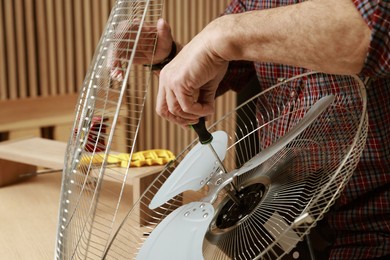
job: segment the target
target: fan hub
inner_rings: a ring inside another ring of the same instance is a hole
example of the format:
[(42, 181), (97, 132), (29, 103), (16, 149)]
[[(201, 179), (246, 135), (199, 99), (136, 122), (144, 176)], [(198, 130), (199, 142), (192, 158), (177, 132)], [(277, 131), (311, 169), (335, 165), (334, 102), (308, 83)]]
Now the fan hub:
[(255, 183), (244, 188), (239, 191), (236, 195), (241, 204), (236, 204), (233, 200), (229, 198), (221, 209), (218, 213), (215, 224), (217, 228), (222, 229), (226, 229), (236, 225), (240, 221), (245, 218), (255, 209), (262, 199), (264, 195), (266, 188), (262, 183)]

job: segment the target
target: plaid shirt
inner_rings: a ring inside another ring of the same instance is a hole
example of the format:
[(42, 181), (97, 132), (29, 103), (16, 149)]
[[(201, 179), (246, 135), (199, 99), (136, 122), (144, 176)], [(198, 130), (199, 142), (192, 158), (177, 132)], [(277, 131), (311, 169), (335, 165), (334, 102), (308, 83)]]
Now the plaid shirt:
[[(363, 70), (360, 74), (361, 77), (370, 77), (370, 83), (367, 90), (368, 101), (367, 106), (369, 117), (369, 130), (366, 145), (358, 166), (338, 201), (329, 213), (328, 222), (336, 235), (330, 254), (330, 259), (367, 259), (390, 255), (390, 100), (390, 2), (386, 0), (353, 0), (354, 4), (372, 31), (370, 47)], [(242, 84), (256, 74), (262, 89), (276, 84), (278, 78), (289, 78), (307, 72), (306, 69), (295, 67), (266, 63), (257, 63), (242, 61), (232, 61), (227, 73), (219, 88), (219, 94), (227, 89), (237, 90)], [(304, 1), (284, 0), (233, 0), (226, 10), (225, 14), (246, 12), (252, 10), (258, 10), (293, 4)]]

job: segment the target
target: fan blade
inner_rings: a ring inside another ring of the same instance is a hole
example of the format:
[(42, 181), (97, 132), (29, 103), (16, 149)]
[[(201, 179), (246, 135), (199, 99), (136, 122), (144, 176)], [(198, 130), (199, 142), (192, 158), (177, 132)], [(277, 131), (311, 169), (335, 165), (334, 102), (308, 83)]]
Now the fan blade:
[(299, 122), (289, 131), (285, 135), (281, 137), (274, 143), (259, 153), (244, 164), (238, 171), (234, 176), (238, 176), (255, 168), (270, 158), (278, 152), (307, 128), (320, 114), (326, 110), (335, 99), (335, 95), (329, 95), (324, 97), (319, 100), (313, 105)]
[[(162, 205), (175, 196), (187, 190), (192, 190), (196, 191), (202, 188), (207, 183), (210, 178), (212, 173), (218, 169), (219, 165), (215, 156), (207, 146), (198, 143), (186, 156), (164, 183), (153, 198), (148, 208), (154, 209)], [(220, 160), (224, 160), (227, 149), (227, 133), (223, 131), (217, 131), (212, 133), (213, 137), (211, 144), (216, 152)]]
[(202, 248), (204, 236), (214, 216), (214, 209), (211, 204), (203, 202), (192, 202), (192, 203), (184, 205), (174, 211), (165, 218), (153, 231), (142, 246), (136, 259), (141, 260), (153, 260), (157, 259), (166, 260), (176, 259), (185, 260), (199, 260), (203, 259)]

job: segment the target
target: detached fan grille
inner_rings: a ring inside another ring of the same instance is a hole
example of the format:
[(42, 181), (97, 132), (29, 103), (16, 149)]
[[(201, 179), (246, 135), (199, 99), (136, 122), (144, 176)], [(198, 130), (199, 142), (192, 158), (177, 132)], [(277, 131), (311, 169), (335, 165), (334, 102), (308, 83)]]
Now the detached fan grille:
[[(102, 259), (113, 232), (122, 216), (118, 216), (119, 209), (127, 212), (131, 202), (128, 196), (131, 192), (126, 184), (126, 178), (129, 170), (109, 167), (108, 157), (120, 153), (130, 154), (127, 159), (121, 159), (123, 165), (130, 165), (131, 155), (133, 151), (150, 79), (150, 67), (132, 66), (134, 60), (138, 58), (140, 54), (153, 57), (156, 40), (156, 33), (142, 33), (141, 28), (149, 27), (152, 31), (162, 13), (163, 1), (151, 0), (118, 0), (113, 8), (105, 30), (99, 43), (89, 70), (84, 81), (76, 111), (72, 135), (67, 148), (62, 183), (61, 198), (55, 254), (57, 259)], [(122, 75), (121, 79), (112, 76), (114, 57), (113, 52), (119, 55), (117, 70)]]
[[(328, 75), (313, 72), (301, 75), (274, 86), (251, 99), (209, 127), (210, 132), (221, 130), (227, 132), (229, 138), (227, 153), (223, 163), (227, 171), (238, 169), (258, 153), (272, 144), (299, 123), (311, 106), (324, 96), (335, 95), (334, 102), (312, 123), (300, 134), (268, 160), (257, 167), (235, 178), (233, 184), (247, 201), (239, 211), (223, 190), (213, 204), (216, 213), (203, 242), (203, 255), (205, 259), (275, 259), (289, 252), (330, 208), (345, 186), (357, 164), (365, 143), (367, 131), (366, 99), (364, 85), (357, 77)], [(207, 195), (207, 186), (198, 191), (186, 191), (175, 197), (156, 210), (151, 210), (147, 207), (158, 190), (195, 144), (196, 139), (170, 164), (149, 187), (125, 219), (111, 244), (107, 254), (108, 259), (135, 259), (144, 242), (157, 225), (170, 213), (181, 205), (200, 200)], [(217, 162), (213, 171), (220, 171)], [(194, 166), (192, 174), (197, 174), (197, 170)], [(321, 83), (321, 88), (316, 88), (317, 83)]]

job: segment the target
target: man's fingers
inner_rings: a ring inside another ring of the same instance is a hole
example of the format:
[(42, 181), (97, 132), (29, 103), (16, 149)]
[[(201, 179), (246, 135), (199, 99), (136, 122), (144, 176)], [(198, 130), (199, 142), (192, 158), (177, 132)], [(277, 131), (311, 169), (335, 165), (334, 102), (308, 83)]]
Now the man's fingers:
[(188, 119), (177, 116), (171, 113), (168, 108), (167, 103), (163, 101), (158, 101), (157, 105), (156, 106), (156, 113), (161, 117), (175, 124), (181, 125), (183, 127), (194, 124), (198, 122), (198, 118), (197, 117), (194, 119)]
[(172, 115), (179, 117), (183, 119), (193, 121), (193, 120), (197, 120), (199, 117), (200, 116), (191, 112), (193, 111), (190, 110), (184, 111), (181, 106), (173, 91), (169, 90), (167, 90), (166, 97), (166, 99), (168, 110)]
[[(190, 113), (197, 116), (198, 118), (200, 117), (207, 116), (213, 113), (214, 111), (214, 100), (213, 98), (211, 99), (207, 97), (203, 97), (202, 95), (208, 92), (195, 92), (191, 94), (187, 94), (182, 91), (177, 91), (176, 94), (178, 105), (180, 109), (187, 113)], [(210, 94), (209, 96), (215, 96), (211, 94)]]

